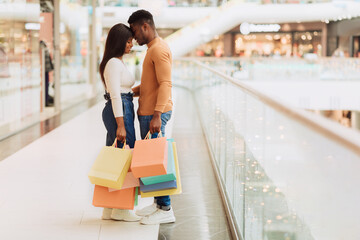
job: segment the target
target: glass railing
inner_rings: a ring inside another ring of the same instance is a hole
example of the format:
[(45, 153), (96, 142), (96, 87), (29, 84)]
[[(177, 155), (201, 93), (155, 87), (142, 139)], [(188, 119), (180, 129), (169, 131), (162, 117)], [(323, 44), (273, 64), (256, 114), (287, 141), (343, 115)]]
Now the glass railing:
[(360, 81), (360, 58), (319, 58), (315, 56), (311, 58), (273, 58), (196, 58), (200, 61), (228, 75), (240, 80), (265, 81), (310, 81), (318, 81), (329, 80), (342, 81), (340, 80)]
[(357, 172), (360, 167), (360, 135), (356, 132), (338, 125), (320, 117), (300, 110), (295, 110), (282, 103), (276, 101), (199, 62), (177, 59), (174, 63), (173, 74), (174, 84), (183, 86), (192, 91), (208, 144), (229, 208), (230, 218), (234, 224), (235, 233), (243, 239), (289, 240), (338, 239), (359, 239), (360, 209), (358, 205), (360, 195), (356, 189), (360, 178)]

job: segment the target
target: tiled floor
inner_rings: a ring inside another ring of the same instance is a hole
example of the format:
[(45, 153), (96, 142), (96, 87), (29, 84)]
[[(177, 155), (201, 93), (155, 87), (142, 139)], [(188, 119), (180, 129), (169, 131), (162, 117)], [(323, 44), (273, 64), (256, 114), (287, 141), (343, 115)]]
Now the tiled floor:
[[(0, 162), (0, 240), (6, 240), (33, 239), (40, 240), (57, 239), (61, 240), (68, 239), (82, 239), (86, 240), (97, 239), (157, 239), (159, 226), (143, 226), (138, 223), (129, 223), (100, 220), (102, 209), (91, 206), (93, 187), (88, 180), (87, 174), (97, 154), (105, 143), (105, 130), (101, 118), (102, 102), (82, 114), (63, 124)], [(140, 199), (141, 206), (150, 205), (153, 199)]]
[[(0, 163), (0, 240), (13, 240), (24, 239), (28, 240), (69, 239), (99, 239), (103, 240), (120, 239), (230, 239), (226, 218), (210, 161), (205, 141), (191, 97), (186, 91), (177, 88), (174, 92), (175, 105), (174, 116), (167, 129), (167, 136), (172, 136), (177, 142), (183, 189), (183, 194), (172, 197), (172, 203), (177, 219), (176, 224), (167, 224), (159, 226), (145, 226), (138, 223), (129, 223), (100, 220), (101, 209), (91, 206), (93, 188), (87, 177), (87, 173), (94, 159), (105, 141), (105, 130), (102, 123), (101, 114), (103, 103), (98, 104), (64, 124), (61, 119), (51, 119), (57, 123), (42, 123), (46, 128), (39, 127), (27, 133), (23, 132), (9, 142), (0, 142), (1, 149), (10, 149), (13, 144), (20, 145), (21, 151), (14, 148), (9, 153)], [(153, 199), (140, 199), (140, 207), (150, 204)], [(19, 144), (24, 137), (29, 139), (23, 143)], [(54, 129), (46, 134), (49, 129)]]
[(172, 134), (177, 144), (183, 191), (181, 195), (172, 196), (172, 205), (174, 209), (177, 220), (175, 224), (165, 224), (160, 226), (159, 239), (175, 239), (184, 240), (217, 239), (222, 240), (231, 239), (225, 214), (220, 194), (209, 157), (209, 155), (205, 140), (191, 95), (186, 91), (181, 89), (177, 89), (179, 97), (181, 95), (181, 104), (178, 102), (176, 106), (176, 116)]
[(103, 96), (99, 96), (99, 97), (87, 100), (68, 108), (60, 113), (52, 117), (41, 122), (35, 124), (23, 130), (20, 134), (16, 134), (5, 139), (0, 141), (0, 161), (11, 155), (42, 136), (78, 115), (93, 106), (101, 100)]

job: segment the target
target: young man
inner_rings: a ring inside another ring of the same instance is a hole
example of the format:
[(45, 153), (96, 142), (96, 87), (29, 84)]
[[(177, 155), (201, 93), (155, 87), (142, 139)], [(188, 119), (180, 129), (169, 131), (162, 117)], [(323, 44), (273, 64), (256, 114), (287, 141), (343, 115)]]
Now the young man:
[[(157, 34), (152, 14), (145, 10), (138, 10), (130, 16), (128, 22), (134, 34), (135, 39), (139, 45), (147, 44), (148, 48), (143, 64), (143, 69), (141, 79), (141, 84), (133, 89), (134, 95), (139, 97), (139, 104), (138, 115), (140, 126), (141, 138), (144, 139), (149, 131), (154, 138), (160, 131), (165, 136), (165, 127), (171, 116), (172, 111), (171, 88), (172, 88), (171, 75), (172, 55), (168, 46)], [(154, 204), (137, 211), (136, 214), (145, 217), (139, 222), (143, 224), (158, 224), (175, 222), (175, 216), (170, 204), (170, 196), (155, 197)]]

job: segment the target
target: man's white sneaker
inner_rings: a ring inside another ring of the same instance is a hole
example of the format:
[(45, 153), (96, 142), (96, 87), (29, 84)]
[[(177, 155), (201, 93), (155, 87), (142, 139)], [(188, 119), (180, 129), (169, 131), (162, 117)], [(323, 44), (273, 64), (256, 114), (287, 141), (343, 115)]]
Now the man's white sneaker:
[(114, 209), (110, 208), (104, 208), (103, 210), (102, 219), (105, 220), (110, 220), (111, 218), (112, 210)]
[(111, 219), (120, 221), (135, 222), (140, 220), (142, 218), (135, 214), (133, 210), (119, 209), (113, 209), (111, 216)]
[(154, 203), (153, 204), (138, 210), (136, 210), (136, 215), (141, 216), (147, 216), (152, 214), (156, 212), (158, 208), (157, 209), (157, 205), (158, 204)]
[(176, 221), (172, 207), (169, 211), (167, 211), (160, 209), (156, 209), (158, 210), (154, 213), (141, 219), (140, 223), (142, 224), (149, 225), (153, 224), (172, 223)]

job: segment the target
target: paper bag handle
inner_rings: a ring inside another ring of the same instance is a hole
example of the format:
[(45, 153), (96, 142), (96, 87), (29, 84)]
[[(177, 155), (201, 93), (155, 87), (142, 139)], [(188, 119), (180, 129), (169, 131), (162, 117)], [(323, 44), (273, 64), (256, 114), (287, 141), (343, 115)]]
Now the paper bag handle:
[[(144, 139), (151, 139), (151, 136), (150, 131), (149, 131)], [(157, 137), (157, 138), (162, 137), (162, 132), (160, 131)]]
[[(117, 146), (117, 138), (115, 138), (115, 140), (112, 146), (116, 148)], [(126, 143), (126, 138), (125, 141), (123, 145), (122, 149), (125, 149)]]

